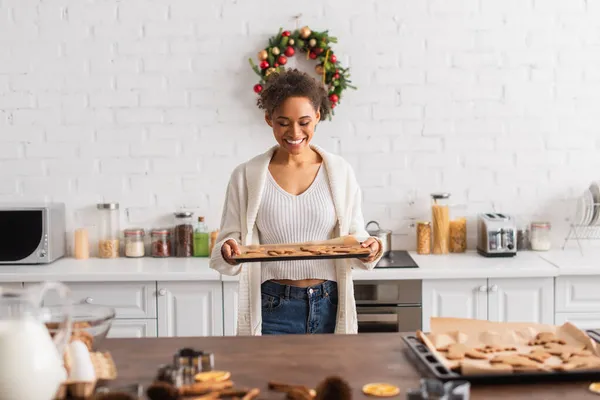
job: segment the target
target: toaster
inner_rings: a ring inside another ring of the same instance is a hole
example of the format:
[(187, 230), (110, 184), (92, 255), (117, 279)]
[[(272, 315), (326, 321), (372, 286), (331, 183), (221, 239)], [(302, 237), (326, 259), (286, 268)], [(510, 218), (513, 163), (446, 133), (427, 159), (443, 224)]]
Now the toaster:
[(477, 250), (479, 254), (488, 257), (511, 257), (516, 255), (517, 249), (516, 241), (517, 233), (516, 223), (515, 219), (511, 216), (499, 213), (484, 213), (478, 215), (477, 226)]

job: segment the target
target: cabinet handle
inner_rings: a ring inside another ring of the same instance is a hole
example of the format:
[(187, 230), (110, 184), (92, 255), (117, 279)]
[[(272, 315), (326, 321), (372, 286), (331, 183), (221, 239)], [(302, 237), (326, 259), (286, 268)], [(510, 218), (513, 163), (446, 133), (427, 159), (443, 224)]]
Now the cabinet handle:
[(479, 287), (478, 290), (480, 292), (486, 292), (488, 291), (488, 287), (484, 285), (483, 285)]
[(165, 296), (167, 294), (167, 290), (163, 288), (159, 290), (158, 293), (159, 296)]
[(498, 286), (494, 284), (494, 285), (491, 286), (490, 289), (491, 292), (497, 292), (498, 290)]
[(88, 297), (83, 301), (87, 304), (92, 304), (93, 302), (93, 298), (89, 297)]

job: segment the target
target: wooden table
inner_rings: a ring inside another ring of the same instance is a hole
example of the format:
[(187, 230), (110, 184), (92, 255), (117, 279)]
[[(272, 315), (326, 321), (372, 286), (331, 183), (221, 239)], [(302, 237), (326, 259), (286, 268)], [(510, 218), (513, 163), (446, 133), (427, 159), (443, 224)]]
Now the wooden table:
[[(181, 347), (191, 347), (215, 353), (215, 369), (231, 371), (235, 387), (261, 388), (261, 399), (283, 399), (283, 395), (267, 391), (267, 382), (271, 380), (314, 387), (327, 376), (338, 374), (349, 382), (353, 389), (353, 399), (368, 398), (361, 393), (362, 385), (372, 382), (386, 382), (398, 385), (403, 392), (395, 398), (405, 399), (405, 390), (418, 387), (420, 376), (404, 354), (405, 347), (398, 334), (362, 334), (358, 335), (295, 335), (271, 337), (219, 337), (177, 338), (109, 339), (100, 344), (102, 350), (110, 351), (118, 368), (118, 379), (110, 385), (115, 387), (133, 383), (149, 384), (155, 375), (158, 365), (172, 362), (172, 355)], [(503, 385), (472, 387), (470, 396), (474, 399), (596, 399), (600, 398), (587, 390), (589, 382), (570, 383)]]

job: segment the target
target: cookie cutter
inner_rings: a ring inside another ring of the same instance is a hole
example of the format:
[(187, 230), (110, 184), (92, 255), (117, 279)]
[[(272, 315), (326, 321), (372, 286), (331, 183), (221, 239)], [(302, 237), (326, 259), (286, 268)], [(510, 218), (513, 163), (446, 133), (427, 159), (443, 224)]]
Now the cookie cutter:
[(410, 389), (407, 393), (406, 400), (430, 400), (434, 399), (445, 400), (469, 400), (470, 396), (470, 382), (457, 380), (444, 383), (435, 379), (421, 379), (420, 384), (422, 385), (417, 389)]
[(181, 372), (182, 380), (186, 383), (190, 383), (194, 381), (194, 377), (197, 373), (202, 372), (210, 371), (214, 370), (214, 354), (209, 352), (205, 352), (201, 350), (197, 350), (192, 348), (186, 347), (178, 350), (173, 357), (173, 366)]

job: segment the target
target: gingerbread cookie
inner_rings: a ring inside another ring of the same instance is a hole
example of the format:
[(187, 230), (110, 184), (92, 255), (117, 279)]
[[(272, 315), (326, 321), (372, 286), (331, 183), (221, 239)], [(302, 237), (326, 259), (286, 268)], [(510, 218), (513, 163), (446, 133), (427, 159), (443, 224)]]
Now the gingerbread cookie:
[(552, 355), (558, 356), (564, 361), (569, 360), (572, 356), (577, 355), (591, 355), (590, 351), (585, 351), (583, 346), (577, 347), (573, 346), (569, 346), (555, 343), (551, 343), (544, 346), (545, 351)]
[(537, 350), (532, 350), (528, 355), (527, 353), (526, 357), (532, 360), (536, 361), (540, 363), (543, 363), (552, 356), (551, 354), (546, 351), (542, 349), (535, 349)]
[(489, 363), (496, 364), (503, 364), (510, 365), (515, 370), (525, 371), (526, 370), (531, 370), (544, 369), (544, 367), (537, 362), (532, 360), (524, 355), (517, 354), (513, 355), (498, 355), (493, 358)]
[(465, 358), (465, 357), (473, 359), (487, 359), (487, 355), (463, 344), (459, 343), (454, 343), (456, 344), (451, 344), (442, 348), (438, 349), (438, 351), (445, 352), (447, 360), (460, 360)]
[(593, 356), (575, 356), (570, 358), (567, 362), (559, 366), (555, 367), (556, 370), (563, 371), (577, 370), (588, 369), (600, 369), (600, 358)]
[(531, 346), (536, 345), (544, 345), (552, 343), (562, 344), (563, 345), (567, 343), (563, 340), (558, 338), (554, 333), (550, 332), (539, 332), (534, 339), (530, 340), (528, 344)]
[(500, 346), (486, 345), (486, 346), (474, 349), (478, 351), (486, 354), (495, 353), (507, 351), (514, 351), (518, 350), (514, 347), (510, 346)]

